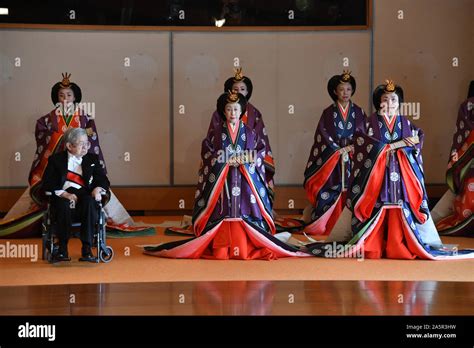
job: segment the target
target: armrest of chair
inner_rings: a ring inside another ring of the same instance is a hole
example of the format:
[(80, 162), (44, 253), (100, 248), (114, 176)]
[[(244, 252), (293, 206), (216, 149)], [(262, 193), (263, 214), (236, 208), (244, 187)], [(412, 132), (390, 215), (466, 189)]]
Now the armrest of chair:
[(53, 196), (54, 196), (54, 192), (48, 191), (44, 191), (44, 203), (48, 205), (50, 204)]
[(102, 199), (102, 203), (104, 207), (108, 202), (109, 202), (111, 197), (111, 193), (110, 189), (102, 192), (101, 191)]

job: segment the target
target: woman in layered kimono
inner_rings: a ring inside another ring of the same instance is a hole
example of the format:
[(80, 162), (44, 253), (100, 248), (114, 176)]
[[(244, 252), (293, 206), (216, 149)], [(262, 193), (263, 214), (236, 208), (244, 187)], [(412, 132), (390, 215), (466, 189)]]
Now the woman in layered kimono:
[[(242, 94), (245, 98), (247, 102), (244, 114), (241, 119), (246, 126), (257, 133), (265, 147), (264, 157), (265, 175), (265, 179), (269, 192), (269, 197), (273, 205), (274, 197), (274, 183), (273, 179), (275, 172), (274, 160), (268, 136), (261, 113), (258, 109), (249, 102), (253, 91), (253, 85), (250, 78), (243, 75), (241, 66), (235, 70), (235, 75), (227, 79), (224, 84), (224, 93), (231, 91)], [(189, 225), (189, 217), (184, 216), (181, 226), (170, 227), (165, 230), (165, 234), (176, 235), (193, 235), (192, 225)], [(208, 137), (221, 127), (222, 117), (216, 109), (212, 115), (208, 130)], [(197, 176), (203, 175), (202, 171), (204, 167), (201, 163)], [(183, 222), (187, 220), (188, 224)]]
[(82, 101), (82, 92), (78, 85), (70, 81), (71, 74), (65, 73), (62, 80), (53, 86), (51, 92), (51, 99), (56, 108), (36, 121), (35, 136), (37, 146), (32, 165), (29, 174), (30, 196), (36, 204), (41, 205), (44, 198), (40, 195), (41, 189), (42, 177), (47, 164), (49, 156), (63, 149), (62, 139), (64, 134), (68, 128), (81, 128), (86, 129), (91, 146), (88, 152), (93, 152), (99, 156), (100, 162), (106, 173), (104, 158), (99, 142), (96, 125), (93, 118), (86, 114), (81, 108), (76, 106)]
[(438, 231), (442, 235), (474, 237), (474, 134), (473, 130), (474, 122), (474, 81), (471, 81), (468, 94), (468, 98), (460, 105), (456, 126), (456, 131), (454, 135), (451, 149), (446, 178), (450, 190), (446, 193), (432, 211), (433, 219), (435, 220)]
[[(35, 136), (37, 146), (29, 176), (29, 187), (11, 209), (0, 223), (0, 238), (21, 238), (39, 235), (41, 230), (40, 225), (43, 213), (44, 199), (41, 193), (42, 177), (48, 162), (49, 156), (64, 149), (63, 136), (68, 128), (81, 128), (86, 129), (91, 146), (89, 151), (98, 155), (102, 166), (106, 172), (104, 158), (100, 147), (97, 129), (93, 118), (85, 113), (79, 106), (82, 99), (82, 92), (79, 86), (70, 80), (71, 75), (65, 72), (61, 81), (57, 82), (51, 89), (51, 98), (55, 108), (46, 115), (39, 118), (36, 123)], [(134, 222), (112, 192), (110, 199), (104, 209), (108, 217), (108, 228), (119, 232), (151, 232), (147, 226), (133, 226)]]
[(314, 143), (311, 149), (304, 176), (304, 187), (311, 205), (304, 211), (305, 233), (319, 235), (329, 235), (338, 220), (338, 230), (331, 236), (332, 240), (344, 241), (351, 237), (350, 211), (345, 209), (350, 179), (353, 148), (353, 137), (356, 127), (365, 124), (366, 119), (365, 112), (350, 100), (356, 89), (356, 81), (349, 71), (345, 71), (340, 75), (335, 75), (329, 80), (327, 90), (334, 103), (325, 109), (320, 118), (314, 137)]
[(355, 132), (353, 179), (351, 187), (351, 204), (353, 211), (352, 227), (353, 237), (341, 250), (334, 245), (320, 243), (307, 246), (309, 251), (316, 255), (331, 257), (353, 257), (362, 253), (364, 258), (423, 259), (438, 260), (447, 259), (474, 258), (474, 250), (452, 250), (442, 244), (430, 215), (425, 187), (421, 153), (423, 141), (423, 132), (400, 114), (400, 105), (403, 101), (403, 91), (391, 81), (377, 87), (373, 94), (373, 101), (377, 111), (369, 117), (367, 122)]
[(230, 259), (262, 259), (269, 260), (283, 257), (298, 256), (308, 256), (275, 237), (275, 227), (272, 217), (272, 205), (269, 195), (269, 190), (265, 177), (265, 145), (258, 133), (248, 127), (241, 119), (245, 113), (247, 101), (243, 95), (229, 92), (220, 96), (217, 102), (217, 107), (221, 120), (203, 140), (201, 154), (203, 165), (202, 174), (199, 175), (192, 220), (195, 237), (191, 239), (169, 243), (153, 247), (145, 247), (145, 253), (161, 257), (178, 258), (201, 258), (225, 260)]

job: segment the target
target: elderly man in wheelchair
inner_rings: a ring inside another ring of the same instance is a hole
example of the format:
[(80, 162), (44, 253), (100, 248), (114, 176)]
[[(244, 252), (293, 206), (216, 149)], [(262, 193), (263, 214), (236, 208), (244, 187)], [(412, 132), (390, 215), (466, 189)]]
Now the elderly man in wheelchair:
[[(69, 128), (64, 135), (65, 150), (50, 156), (43, 177), (42, 187), (45, 195), (50, 197), (44, 223), (43, 240), (43, 258), (46, 254), (49, 262), (71, 261), (68, 252), (68, 242), (71, 232), (71, 227), (80, 222), (80, 237), (82, 244), (82, 254), (78, 261), (95, 262), (103, 261), (108, 262), (113, 258), (113, 249), (105, 244), (105, 217), (102, 208), (102, 200), (105, 200), (109, 192), (109, 181), (99, 162), (98, 156), (88, 152), (90, 145), (86, 130), (79, 128)], [(97, 247), (97, 256), (92, 255), (92, 247)]]

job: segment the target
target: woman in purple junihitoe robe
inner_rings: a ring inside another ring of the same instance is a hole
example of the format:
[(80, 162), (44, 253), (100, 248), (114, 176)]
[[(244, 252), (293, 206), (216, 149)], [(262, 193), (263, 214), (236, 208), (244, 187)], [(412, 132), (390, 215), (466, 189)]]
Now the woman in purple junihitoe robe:
[[(224, 84), (224, 92), (232, 91), (243, 95), (247, 102), (244, 114), (241, 119), (243, 123), (256, 132), (261, 139), (265, 147), (264, 160), (264, 167), (265, 179), (269, 188), (270, 199), (273, 203), (274, 195), (274, 184), (273, 179), (275, 172), (275, 167), (274, 160), (266, 128), (260, 111), (253, 105), (249, 101), (252, 95), (253, 89), (253, 85), (251, 79), (248, 77), (243, 75), (242, 68), (236, 68), (234, 76), (227, 79)], [(219, 127), (221, 122), (221, 117), (216, 109), (212, 116), (208, 132), (213, 132), (215, 127)]]
[(422, 259), (437, 260), (474, 258), (474, 250), (451, 250), (443, 245), (430, 215), (425, 187), (421, 152), (423, 141), (423, 132), (400, 113), (400, 106), (403, 102), (403, 89), (387, 79), (386, 84), (378, 86), (373, 93), (373, 101), (377, 111), (369, 117), (366, 124), (359, 125), (354, 135), (354, 157), (353, 177), (350, 190), (353, 215), (352, 224), (353, 238), (340, 249), (339, 246), (322, 243), (307, 245), (308, 250), (317, 256), (334, 257), (353, 257), (357, 255), (367, 258)]
[[(272, 204), (274, 200), (274, 183), (273, 179), (275, 171), (274, 161), (267, 132), (264, 123), (262, 116), (259, 110), (249, 102), (253, 91), (253, 85), (251, 79), (242, 73), (242, 67), (235, 69), (235, 75), (227, 79), (224, 84), (224, 93), (231, 91), (235, 93), (239, 93), (244, 96), (247, 103), (241, 120), (249, 129), (254, 130), (261, 140), (265, 147), (262, 172), (264, 172), (264, 177), (267, 184), (269, 197)], [(212, 115), (207, 134), (209, 136), (220, 129), (222, 122), (222, 117), (216, 109)], [(167, 228), (165, 233), (170, 234), (193, 235), (192, 225), (187, 225), (180, 227), (171, 227)], [(198, 176), (203, 175), (202, 171), (204, 167), (202, 161), (198, 172)]]
[(217, 102), (217, 109), (221, 118), (202, 142), (201, 154), (203, 166), (198, 182), (193, 213), (193, 229), (195, 237), (188, 240), (169, 243), (155, 247), (145, 247), (145, 253), (161, 257), (178, 258), (202, 258), (226, 260), (231, 259), (262, 259), (269, 260), (283, 257), (300, 256), (309, 256), (275, 237), (275, 227), (272, 217), (272, 206), (264, 170), (265, 145), (257, 133), (244, 124), (241, 119), (246, 109), (246, 100), (243, 95), (230, 92), (220, 96)]
[[(309, 234), (320, 235), (329, 235), (345, 208), (350, 179), (353, 147), (353, 137), (356, 127), (366, 122), (366, 116), (363, 110), (350, 100), (356, 89), (356, 81), (349, 71), (345, 71), (340, 75), (335, 75), (329, 80), (327, 90), (334, 103), (325, 109), (322, 114), (315, 132), (314, 143), (311, 149), (305, 172), (305, 178), (304, 187), (311, 205), (305, 209), (304, 218), (305, 224), (304, 231)], [(338, 224), (337, 236), (331, 235), (332, 240), (342, 241), (351, 235), (350, 216), (349, 210), (344, 213), (350, 217), (342, 220), (348, 223)]]

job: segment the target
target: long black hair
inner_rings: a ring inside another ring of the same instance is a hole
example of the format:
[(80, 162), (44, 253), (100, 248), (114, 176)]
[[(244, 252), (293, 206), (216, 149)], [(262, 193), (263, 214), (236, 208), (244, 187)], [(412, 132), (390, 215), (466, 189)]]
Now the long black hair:
[(356, 82), (354, 77), (350, 75), (347, 81), (343, 80), (346, 78), (346, 74), (344, 73), (340, 75), (335, 75), (329, 79), (327, 86), (327, 89), (329, 94), (331, 98), (334, 102), (338, 100), (337, 96), (334, 91), (336, 90), (339, 84), (344, 83), (349, 83), (352, 87), (352, 92), (351, 97), (355, 94), (356, 88)]
[(248, 93), (247, 92), (247, 96), (245, 96), (246, 100), (249, 101), (251, 97), (253, 89), (253, 85), (251, 79), (246, 76), (244, 76), (241, 80), (237, 80), (233, 77), (227, 79), (224, 84), (224, 92), (226, 92), (233, 89), (233, 86), (235, 83), (242, 82), (246, 84)]

